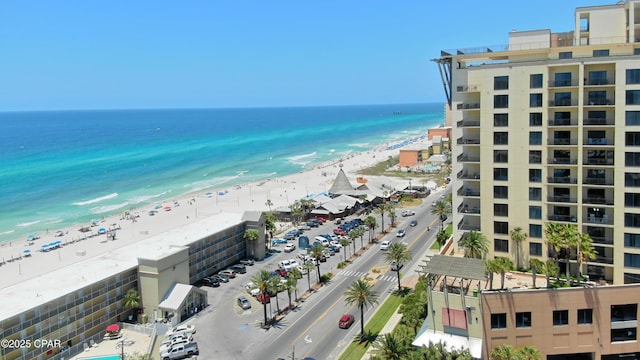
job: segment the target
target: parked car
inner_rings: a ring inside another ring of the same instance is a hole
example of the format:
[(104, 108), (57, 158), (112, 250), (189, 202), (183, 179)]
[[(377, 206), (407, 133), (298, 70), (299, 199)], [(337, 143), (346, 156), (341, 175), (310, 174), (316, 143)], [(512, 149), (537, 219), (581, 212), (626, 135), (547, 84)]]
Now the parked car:
[(192, 336), (186, 337), (179, 336), (177, 337), (172, 337), (162, 342), (158, 350), (162, 353), (169, 351), (172, 348), (179, 345), (184, 345), (189, 343), (193, 341), (193, 337)]
[(416, 220), (412, 220), (410, 223), (410, 226), (414, 227), (417, 226), (417, 222)]
[(246, 273), (246, 269), (245, 265), (239, 264), (235, 264), (230, 267), (231, 270), (233, 270), (238, 273), (242, 274)]
[(331, 244), (328, 248), (334, 251), (334, 253), (338, 253), (340, 252), (341, 246), (336, 246), (338, 245)]
[(295, 235), (292, 233), (287, 233), (284, 237), (285, 241), (289, 240), (293, 240), (295, 239)]
[(216, 279), (208, 277), (206, 277), (202, 279), (202, 284), (203, 286), (218, 287), (220, 286), (220, 282)]
[(299, 272), (303, 275), (306, 275), (308, 271), (307, 270), (306, 268), (302, 266), (298, 266), (297, 268)]
[(192, 342), (187, 344), (175, 346), (171, 348), (167, 351), (159, 353), (162, 360), (168, 360), (181, 359), (187, 357), (191, 357), (194, 355), (199, 355), (198, 347), (196, 342)]
[(327, 219), (321, 216), (319, 216), (315, 218), (323, 223), (324, 223), (328, 220)]
[(355, 319), (353, 315), (350, 314), (346, 314), (342, 316), (339, 321), (339, 328), (344, 329), (348, 329), (353, 323)]
[(343, 229), (337, 228), (333, 230), (333, 233), (337, 235), (345, 235), (345, 231)]
[(234, 270), (230, 269), (225, 269), (221, 271), (217, 274), (223, 275), (227, 275), (230, 278), (235, 278), (236, 276), (236, 272)]
[(216, 274), (211, 276), (212, 279), (216, 280), (221, 283), (225, 283), (229, 282), (229, 278), (227, 275), (217, 274)]
[(319, 227), (322, 223), (322, 222), (316, 219), (311, 219), (307, 221), (307, 225), (311, 227)]
[(386, 240), (384, 241), (380, 244), (380, 250), (387, 250), (389, 247), (391, 243), (391, 241)]
[(400, 231), (399, 229), (396, 235), (398, 237), (404, 237), (406, 233), (404, 229), (400, 229)]
[(283, 278), (286, 278), (288, 275), (288, 271), (282, 268), (278, 268), (272, 273)]
[(254, 264), (254, 260), (250, 259), (243, 259), (245, 260), (240, 260), (240, 264), (245, 265), (253, 266)]
[(327, 247), (325, 250), (326, 254), (328, 254), (330, 256), (334, 256), (335, 254), (335, 252), (333, 248), (331, 247)]
[(238, 306), (239, 305), (242, 309), (246, 310), (251, 308), (251, 304), (249, 300), (246, 297), (242, 296), (237, 299)]
[(295, 251), (296, 247), (295, 245), (290, 243), (285, 246), (284, 251), (288, 253), (289, 252)]
[(167, 331), (166, 336), (171, 336), (179, 333), (183, 333), (188, 332), (194, 334), (196, 333), (196, 329), (194, 325), (188, 324), (184, 324), (186, 325), (180, 325), (171, 329)]
[(278, 268), (281, 269), (288, 271), (290, 271), (292, 267), (291, 262), (290, 260), (283, 260), (278, 263)]
[(301, 230), (310, 230), (311, 226), (306, 224), (307, 223), (300, 225), (299, 228)]

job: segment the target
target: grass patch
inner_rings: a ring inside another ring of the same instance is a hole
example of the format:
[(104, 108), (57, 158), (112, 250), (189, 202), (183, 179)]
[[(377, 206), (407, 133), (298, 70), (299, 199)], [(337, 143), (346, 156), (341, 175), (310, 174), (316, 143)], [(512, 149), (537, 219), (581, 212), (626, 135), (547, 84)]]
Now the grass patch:
[(440, 249), (440, 248), (439, 244), (435, 241), (434, 242), (431, 246), (430, 249), (433, 250), (439, 251)]
[[(360, 360), (363, 356), (368, 348), (375, 340), (375, 339), (382, 329), (399, 307), (403, 299), (404, 298), (393, 293), (379, 308), (371, 318), (367, 322), (365, 326), (366, 341), (361, 343), (358, 341), (360, 336), (359, 331), (354, 340), (349, 345), (342, 354), (339, 359), (342, 360)], [(359, 317), (360, 313), (353, 315)]]

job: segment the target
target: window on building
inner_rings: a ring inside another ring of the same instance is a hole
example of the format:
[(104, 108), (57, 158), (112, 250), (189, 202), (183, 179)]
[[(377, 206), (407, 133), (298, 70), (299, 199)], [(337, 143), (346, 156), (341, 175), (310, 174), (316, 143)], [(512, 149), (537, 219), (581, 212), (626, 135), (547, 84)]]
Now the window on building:
[(494, 108), (508, 108), (508, 95), (494, 95)]
[(593, 309), (578, 309), (577, 314), (577, 323), (580, 324), (592, 324), (593, 320)]
[(507, 127), (509, 123), (508, 120), (508, 114), (494, 114), (494, 127)]
[(560, 52), (559, 55), (559, 59), (568, 59), (572, 58), (572, 52)]
[(636, 55), (640, 55), (640, 48), (634, 48), (633, 54)]
[(529, 120), (530, 126), (542, 126), (542, 113), (530, 113), (529, 116)]
[(633, 167), (640, 166), (640, 153), (636, 152), (625, 152), (625, 165), (631, 167)]
[(640, 228), (640, 214), (626, 213), (624, 215), (624, 226), (629, 227)]
[(626, 132), (625, 135), (625, 145), (628, 146), (640, 146), (640, 132)]
[(640, 207), (640, 193), (625, 193), (625, 207)]
[(625, 186), (630, 187), (640, 187), (640, 173), (625, 173)]
[(554, 105), (557, 106), (571, 106), (572, 104), (571, 92), (559, 92), (554, 94)]
[(605, 57), (609, 56), (609, 49), (601, 49), (597, 50), (593, 50), (593, 57)]
[(626, 84), (640, 84), (640, 69), (627, 69), (626, 72)]
[(554, 75), (554, 86), (558, 87), (571, 86), (572, 84), (572, 76), (571, 72), (559, 72)]
[(640, 234), (626, 233), (624, 235), (624, 245), (625, 247), (634, 248), (640, 248)]
[(541, 211), (541, 207), (539, 206), (529, 206), (529, 219), (540, 219), (542, 218)]
[(540, 169), (529, 169), (529, 181), (532, 182), (541, 182), (542, 180), (542, 170)]
[(498, 239), (494, 239), (494, 251), (497, 252), (508, 252), (508, 240)]
[(494, 198), (497, 199), (507, 199), (508, 197), (508, 187), (506, 186), (494, 186)]
[(529, 237), (534, 238), (542, 238), (542, 226), (538, 224), (529, 224)]
[(553, 325), (556, 326), (568, 325), (568, 310), (557, 310), (553, 311)]
[(571, 125), (571, 112), (554, 112), (554, 120), (553, 124), (556, 125)]
[(531, 89), (538, 88), (542, 88), (543, 86), (543, 74), (531, 74), (530, 77), (530, 87)]
[(508, 132), (494, 132), (494, 145), (508, 145)]
[(494, 90), (507, 90), (509, 87), (509, 77), (507, 76), (497, 76), (495, 77), (494, 78)]
[(531, 327), (531, 312), (516, 312), (515, 321), (516, 319), (516, 327), (519, 328), (527, 327)]
[(611, 340), (612, 342), (629, 341), (635, 341), (637, 338), (637, 330), (634, 326), (634, 328), (613, 329), (612, 328), (610, 332)]
[(588, 94), (588, 104), (591, 105), (607, 105), (611, 102), (607, 99), (607, 95), (606, 91), (589, 91)]
[(506, 150), (494, 150), (494, 159), (493, 159), (495, 163), (504, 163), (508, 162), (508, 151)]
[(542, 107), (542, 95), (541, 93), (539, 93), (534, 94), (530, 94), (530, 107)]
[(542, 143), (542, 132), (530, 132), (529, 135), (529, 145), (541, 145)]
[(529, 151), (529, 163), (532, 164), (538, 164), (542, 163), (542, 152), (538, 150), (533, 150)]
[(494, 329), (504, 329), (507, 327), (506, 320), (506, 313), (500, 313), (496, 314), (491, 314), (491, 328)]
[(508, 204), (494, 204), (494, 216), (500, 216), (507, 217), (508, 215)]
[(530, 242), (529, 245), (529, 254), (532, 256), (542, 256), (542, 243), (534, 242)]
[(626, 90), (626, 105), (640, 105), (640, 90)]
[(494, 168), (494, 180), (503, 181), (508, 181), (508, 168)]
[(625, 116), (625, 125), (631, 126), (635, 126), (640, 125), (640, 111), (626, 111)]
[(631, 284), (640, 283), (640, 274), (624, 273), (624, 284)]
[(640, 268), (640, 254), (626, 253), (624, 253), (624, 265), (625, 267), (636, 268)]
[(494, 221), (494, 233), (497, 234), (508, 234), (508, 222), (506, 222)]
[(592, 111), (588, 111), (587, 115), (587, 119), (585, 119), (585, 124), (590, 125), (603, 125), (607, 124), (606, 115), (606, 111), (596, 110)]
[(529, 190), (529, 200), (534, 201), (540, 201), (542, 197), (542, 195), (541, 197), (542, 192), (541, 188), (530, 187)]
[(604, 85), (608, 84), (607, 75), (607, 71), (590, 71), (588, 74), (588, 85)]

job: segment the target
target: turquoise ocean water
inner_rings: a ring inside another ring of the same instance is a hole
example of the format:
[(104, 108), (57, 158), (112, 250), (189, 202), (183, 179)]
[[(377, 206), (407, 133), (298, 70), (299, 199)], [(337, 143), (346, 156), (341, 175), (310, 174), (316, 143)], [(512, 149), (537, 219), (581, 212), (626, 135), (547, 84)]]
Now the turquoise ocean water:
[(67, 227), (182, 195), (296, 173), (322, 162), (383, 145), (394, 145), (408, 137), (425, 133), (428, 128), (442, 124), (444, 117), (442, 104), (406, 104), (402, 105), (222, 109), (20, 112), (0, 112), (0, 243), (25, 238), (31, 233)]

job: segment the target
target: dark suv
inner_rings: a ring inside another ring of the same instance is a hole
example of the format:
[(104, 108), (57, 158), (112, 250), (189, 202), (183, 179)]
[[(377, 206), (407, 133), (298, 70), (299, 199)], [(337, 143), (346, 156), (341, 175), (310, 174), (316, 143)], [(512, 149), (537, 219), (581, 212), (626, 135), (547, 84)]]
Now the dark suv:
[(229, 268), (237, 272), (242, 274), (246, 273), (246, 269), (245, 265), (241, 264), (237, 264), (233, 265)]
[(217, 279), (206, 277), (202, 279), (202, 284), (203, 286), (218, 287), (220, 286), (220, 282)]

